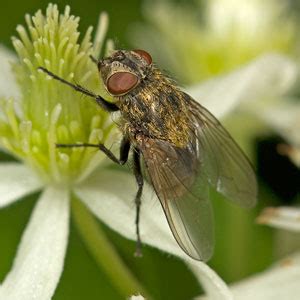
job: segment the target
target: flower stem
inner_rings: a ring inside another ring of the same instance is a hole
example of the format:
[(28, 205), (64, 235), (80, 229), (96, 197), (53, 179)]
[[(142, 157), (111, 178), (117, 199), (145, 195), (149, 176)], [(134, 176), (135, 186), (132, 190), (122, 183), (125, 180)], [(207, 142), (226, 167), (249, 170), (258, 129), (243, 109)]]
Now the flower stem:
[(147, 299), (152, 299), (145, 290), (141, 283), (136, 279), (134, 275), (124, 263), (114, 247), (106, 236), (101, 227), (94, 217), (81, 201), (73, 197), (72, 202), (72, 214), (80, 235), (88, 250), (95, 260), (98, 266), (102, 268), (120, 294), (127, 299), (129, 296), (134, 295), (141, 294)]

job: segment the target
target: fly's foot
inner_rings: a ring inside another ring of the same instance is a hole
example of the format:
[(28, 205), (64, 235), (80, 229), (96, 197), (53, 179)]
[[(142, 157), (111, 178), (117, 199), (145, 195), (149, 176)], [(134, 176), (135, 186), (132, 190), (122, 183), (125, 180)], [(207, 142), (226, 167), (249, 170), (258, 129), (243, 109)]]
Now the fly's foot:
[(142, 251), (142, 244), (140, 239), (138, 239), (136, 243), (136, 249), (134, 253), (134, 256), (137, 257), (141, 257), (143, 256)]

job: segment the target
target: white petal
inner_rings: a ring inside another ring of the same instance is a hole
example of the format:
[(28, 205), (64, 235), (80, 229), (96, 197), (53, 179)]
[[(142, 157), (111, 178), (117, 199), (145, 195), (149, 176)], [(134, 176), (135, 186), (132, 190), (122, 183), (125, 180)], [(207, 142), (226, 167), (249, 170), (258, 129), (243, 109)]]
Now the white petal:
[(145, 298), (143, 296), (139, 295), (135, 296), (135, 295), (132, 296), (128, 299), (133, 300), (145, 300)]
[(264, 209), (260, 216), (257, 218), (257, 222), (261, 224), (267, 224), (274, 227), (285, 229), (292, 231), (296, 231), (300, 232), (300, 208), (284, 207), (282, 207), (274, 208), (271, 207), (269, 208)]
[(190, 259), (189, 260), (189, 266), (192, 271), (193, 271), (197, 278), (201, 283), (203, 288), (206, 292), (206, 294), (209, 299), (218, 300), (233, 300), (233, 297), (231, 292), (228, 287), (222, 279), (207, 265), (201, 262), (195, 262), (194, 260)]
[(20, 93), (14, 76), (12, 72), (11, 63), (15, 61), (16, 61), (16, 57), (12, 52), (0, 45), (0, 67), (1, 65), (0, 72), (0, 97), (9, 97), (18, 98)]
[(294, 102), (286, 100), (285, 102), (282, 101), (275, 103), (271, 106), (263, 110), (261, 109), (256, 111), (256, 114), (262, 118), (268, 125), (275, 129), (278, 133), (284, 137), (286, 141), (287, 141), (293, 145), (300, 146), (300, 104), (294, 100)]
[(37, 178), (36, 174), (32, 172), (29, 168), (22, 164), (18, 163), (1, 163), (0, 166), (0, 208), (9, 204), (28, 194), (32, 193), (36, 191), (42, 187), (42, 182)]
[[(134, 240), (136, 239), (135, 230), (135, 205), (133, 200), (137, 190), (137, 186), (133, 177), (127, 173), (118, 171), (102, 171), (94, 173), (90, 178), (75, 189), (75, 192), (78, 196), (93, 212), (100, 219), (111, 228), (127, 238)], [(140, 227), (142, 241), (148, 244), (179, 257), (185, 260), (191, 267), (208, 294), (214, 296), (214, 299), (231, 299), (230, 293), (225, 284), (217, 275), (217, 274), (204, 263), (190, 259), (178, 246), (170, 230), (160, 204), (153, 191), (146, 185), (143, 194), (142, 201)]]
[(67, 190), (61, 190), (49, 187), (44, 192), (38, 201), (23, 235), (12, 269), (0, 287), (0, 299), (11, 300), (33, 300), (31, 299), (46, 300), (51, 299), (54, 292), (63, 269), (63, 265), (66, 249), (68, 237), (69, 219), (69, 196)]
[(285, 299), (292, 300), (298, 300), (300, 293), (300, 253), (296, 254), (283, 260), (268, 270), (258, 275), (257, 275), (233, 285), (231, 289), (234, 295), (234, 299), (239, 300), (281, 300)]
[(255, 115), (262, 119), (263, 123), (264, 122), (279, 134), (283, 137), (287, 144), (283, 142), (277, 146), (277, 150), (281, 155), (288, 156), (293, 163), (300, 168), (300, 106), (299, 102), (295, 99), (287, 99), (283, 97), (264, 108), (257, 109), (254, 111)]
[(280, 95), (290, 88), (295, 81), (297, 76), (297, 69), (296, 64), (291, 61), (286, 57), (274, 54), (271, 54), (260, 57), (244, 67), (226, 75), (218, 77), (201, 84), (192, 87), (188, 89), (188, 93), (217, 117), (222, 117), (231, 111), (243, 102), (250, 102), (265, 97), (272, 97)]
[(299, 168), (300, 168), (300, 146), (296, 147), (290, 146), (292, 145), (280, 144), (282, 145), (278, 145), (278, 150), (281, 155), (285, 155), (289, 157), (292, 162)]

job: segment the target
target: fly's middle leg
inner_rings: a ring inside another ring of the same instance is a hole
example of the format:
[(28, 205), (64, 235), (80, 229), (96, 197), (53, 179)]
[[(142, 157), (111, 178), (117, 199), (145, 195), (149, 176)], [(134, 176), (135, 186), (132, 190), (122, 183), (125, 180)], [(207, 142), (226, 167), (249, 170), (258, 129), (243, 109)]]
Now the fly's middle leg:
[(135, 218), (136, 230), (137, 242), (136, 247), (135, 256), (142, 256), (142, 252), (141, 248), (142, 244), (140, 236), (139, 223), (140, 219), (140, 215), (141, 199), (144, 182), (143, 176), (141, 171), (140, 156), (140, 152), (136, 147), (133, 152), (133, 160), (134, 174), (138, 185), (138, 189), (137, 193), (135, 197), (136, 211), (136, 220)]
[(57, 149), (58, 148), (75, 148), (84, 147), (82, 148), (89, 147), (97, 148), (100, 150), (109, 158), (116, 163), (120, 165), (122, 165), (126, 163), (127, 162), (130, 148), (130, 141), (125, 136), (122, 140), (120, 148), (120, 156), (121, 157), (117, 158), (112, 151), (108, 149), (105, 145), (101, 143), (97, 144), (84, 143), (78, 144), (56, 144)]

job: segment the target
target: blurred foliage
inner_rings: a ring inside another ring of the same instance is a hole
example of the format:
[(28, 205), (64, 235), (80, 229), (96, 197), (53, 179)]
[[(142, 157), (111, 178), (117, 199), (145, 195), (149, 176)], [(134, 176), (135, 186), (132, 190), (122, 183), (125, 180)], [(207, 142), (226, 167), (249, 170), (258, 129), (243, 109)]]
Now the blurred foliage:
[[(228, 205), (215, 194), (216, 217), (217, 222), (216, 231), (216, 252), (210, 264), (226, 281), (235, 281), (255, 272), (261, 271), (272, 261), (273, 249), (273, 230), (262, 226), (254, 225), (255, 216), (262, 207), (279, 202), (268, 188), (261, 187), (260, 192), (260, 202), (257, 208), (250, 212), (235, 207), (228, 210)], [(193, 275), (182, 262), (147, 246), (143, 248), (143, 258), (138, 259), (133, 256), (136, 243), (126, 240), (105, 227), (106, 233), (116, 246), (121, 256), (137, 277), (153, 295), (155, 299), (189, 299), (200, 293), (201, 289)], [(122, 299), (114, 289), (106, 276), (95, 264), (80, 239), (71, 221), (70, 237), (64, 271), (54, 298), (55, 300), (80, 299)], [(137, 0), (125, 1), (92, 0), (88, 1), (56, 1), (61, 10), (66, 4), (71, 6), (72, 14), (80, 16), (81, 20), (80, 31), (84, 31), (89, 25), (96, 25), (100, 11), (104, 10), (108, 12), (111, 21), (108, 34), (116, 43), (117, 47), (122, 48), (131, 47), (128, 39), (128, 26), (143, 21), (141, 10), (142, 2)], [(4, 279), (5, 275), (10, 269), (22, 232), (29, 218), (38, 195), (33, 195), (0, 211), (0, 234), (1, 238), (0, 259), (0, 281)], [(10, 36), (15, 34), (15, 28), (17, 24), (23, 24), (25, 12), (32, 14), (39, 9), (45, 10), (49, 1), (42, 0), (12, 1), (6, 3), (0, 14), (0, 42), (11, 48)], [(247, 141), (246, 150), (250, 153), (254, 153), (254, 141)], [(292, 3), (295, 7), (300, 8), (300, 0)], [(223, 209), (230, 211), (230, 215), (221, 214)], [(3, 154), (1, 160), (7, 160), (12, 159)]]
[[(141, 1), (135, 0), (129, 1), (131, 2), (116, 0), (118, 1), (96, 0), (92, 0), (87, 2), (71, 0), (69, 1), (59, 0), (52, 2), (57, 4), (62, 11), (66, 4), (71, 6), (71, 11), (73, 15), (80, 16), (80, 31), (83, 32), (91, 25), (96, 26), (100, 12), (104, 11), (108, 12), (111, 21), (109, 29), (108, 35), (113, 38), (117, 45), (122, 48), (128, 47), (126, 36), (128, 25), (133, 23), (142, 19), (140, 12), (141, 6)], [(15, 29), (17, 24), (24, 24), (24, 17), (25, 13), (34, 14), (38, 9), (45, 10), (49, 1), (43, 0), (16, 1), (14, 0), (6, 3), (5, 8), (1, 10), (0, 27), (0, 33), (1, 43), (3, 43), (9, 47), (12, 48), (10, 37), (15, 34)]]
[(142, 10), (146, 22), (130, 27), (130, 37), (136, 47), (141, 47), (150, 51), (161, 67), (165, 68), (178, 78), (181, 84), (192, 84), (230, 71), (246, 63), (264, 53), (275, 52), (287, 54), (292, 54), (296, 47), (297, 24), (294, 13), (290, 12), (287, 3), (275, 0), (267, 0), (263, 1), (255, 0), (248, 1), (242, 0), (211, 0), (203, 1), (199, 0), (194, 3), (187, 2), (176, 4), (171, 1), (145, 1)]

